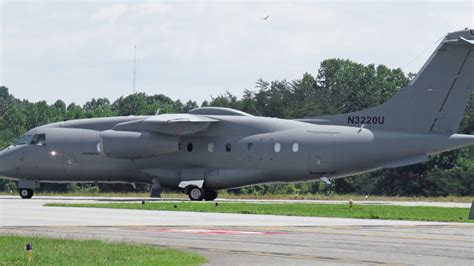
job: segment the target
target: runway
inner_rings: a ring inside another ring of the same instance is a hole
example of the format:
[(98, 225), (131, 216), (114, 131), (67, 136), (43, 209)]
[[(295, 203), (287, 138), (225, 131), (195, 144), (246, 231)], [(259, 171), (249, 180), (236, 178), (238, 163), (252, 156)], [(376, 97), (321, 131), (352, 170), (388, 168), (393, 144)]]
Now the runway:
[(102, 239), (110, 241), (131, 241), (144, 244), (178, 248), (197, 252), (205, 256), (209, 261), (209, 265), (307, 265), (324, 264), (335, 265), (379, 264), (402, 265), (472, 265), (474, 261), (474, 224), (399, 221), (283, 216), (152, 211), (79, 208), (43, 207), (44, 203), (58, 200), (50, 199), (39, 199), (25, 200), (0, 197), (0, 233), (16, 233), (28, 235), (39, 235), (85, 239)]

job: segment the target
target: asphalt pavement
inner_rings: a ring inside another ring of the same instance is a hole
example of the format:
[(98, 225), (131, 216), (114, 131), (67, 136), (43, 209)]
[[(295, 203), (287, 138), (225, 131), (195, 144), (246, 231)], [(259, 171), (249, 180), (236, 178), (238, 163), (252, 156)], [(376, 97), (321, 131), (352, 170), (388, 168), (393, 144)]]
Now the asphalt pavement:
[(47, 207), (42, 206), (48, 202), (90, 202), (98, 199), (84, 198), (80, 199), (40, 198), (25, 200), (9, 197), (0, 197), (0, 233), (7, 233), (83, 239), (100, 239), (108, 241), (126, 241), (193, 251), (204, 255), (209, 261), (209, 265), (355, 265), (359, 264), (422, 265), (474, 265), (474, 224), (458, 223), (426, 222), (357, 219), (260, 215), (131, 210), (83, 208)]

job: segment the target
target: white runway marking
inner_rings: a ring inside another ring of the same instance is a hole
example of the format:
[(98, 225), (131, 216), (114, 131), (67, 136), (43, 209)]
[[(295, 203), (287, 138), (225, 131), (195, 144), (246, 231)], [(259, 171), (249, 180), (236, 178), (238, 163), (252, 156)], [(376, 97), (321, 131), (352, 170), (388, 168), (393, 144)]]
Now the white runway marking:
[(198, 234), (209, 235), (260, 235), (281, 234), (285, 234), (282, 232), (260, 231), (250, 231), (234, 230), (212, 229), (193, 228), (189, 229), (175, 228), (162, 228), (158, 229), (155, 229), (152, 231), (159, 232), (184, 233)]

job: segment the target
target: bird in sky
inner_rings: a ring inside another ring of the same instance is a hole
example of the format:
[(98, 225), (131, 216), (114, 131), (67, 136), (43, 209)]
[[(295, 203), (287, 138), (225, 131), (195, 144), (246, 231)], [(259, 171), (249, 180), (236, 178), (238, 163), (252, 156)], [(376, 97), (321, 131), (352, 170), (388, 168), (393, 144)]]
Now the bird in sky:
[(269, 15), (268, 15), (263, 18), (260, 19), (265, 20), (266, 20), (271, 16)]

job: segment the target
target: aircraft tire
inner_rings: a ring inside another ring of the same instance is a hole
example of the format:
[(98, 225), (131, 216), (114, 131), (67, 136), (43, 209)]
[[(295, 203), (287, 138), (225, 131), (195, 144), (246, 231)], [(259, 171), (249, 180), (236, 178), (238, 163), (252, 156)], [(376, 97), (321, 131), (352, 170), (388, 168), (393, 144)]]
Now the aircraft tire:
[(209, 201), (213, 201), (217, 198), (218, 194), (216, 191), (212, 190), (206, 190), (204, 193), (204, 200)]
[(191, 201), (202, 201), (204, 198), (204, 193), (203, 189), (202, 189), (198, 187), (194, 186), (189, 189), (188, 190), (188, 195)]
[(19, 193), (21, 197), (21, 198), (25, 199), (29, 199), (33, 197), (34, 191), (31, 189), (21, 188), (19, 189)]

